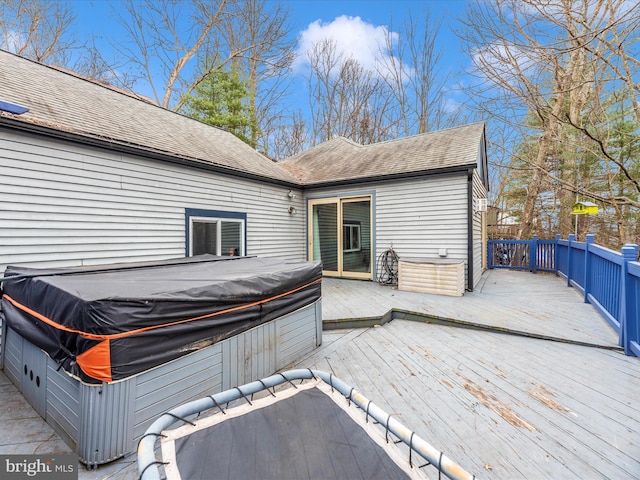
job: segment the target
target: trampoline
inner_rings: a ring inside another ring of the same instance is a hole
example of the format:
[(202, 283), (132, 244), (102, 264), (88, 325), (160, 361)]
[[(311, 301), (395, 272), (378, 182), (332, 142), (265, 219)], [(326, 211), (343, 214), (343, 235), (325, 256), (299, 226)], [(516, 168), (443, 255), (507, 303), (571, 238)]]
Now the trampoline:
[(138, 466), (141, 480), (214, 479), (260, 479), (267, 480), (338, 479), (387, 480), (437, 478), (470, 479), (476, 478), (341, 380), (325, 372), (307, 369), (287, 371), (182, 405), (162, 415), (147, 429), (138, 446)]

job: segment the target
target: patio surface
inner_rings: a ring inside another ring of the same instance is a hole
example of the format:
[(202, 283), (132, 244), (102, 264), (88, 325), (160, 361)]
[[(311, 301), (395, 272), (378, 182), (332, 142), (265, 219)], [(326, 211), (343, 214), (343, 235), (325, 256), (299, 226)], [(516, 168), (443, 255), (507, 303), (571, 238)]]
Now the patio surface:
[[(493, 270), (486, 272), (477, 290), (458, 298), (402, 292), (375, 283), (324, 278), (323, 285), (323, 319), (334, 328), (342, 327), (337, 320), (376, 319), (396, 308), (395, 319), (381, 326), (324, 331), (322, 346), (290, 367), (307, 367), (333, 372), (479, 478), (640, 478), (640, 361), (620, 353), (615, 332), (581, 296), (557, 276)], [(0, 372), (0, 453), (67, 453), (71, 451), (26, 402), (4, 374)], [(89, 472), (81, 466), (79, 479), (137, 479), (135, 454)], [(445, 318), (459, 321), (456, 326), (437, 324)]]
[(480, 283), (473, 292), (467, 292), (461, 297), (422, 294), (400, 291), (394, 288), (369, 282), (324, 278), (323, 283), (323, 321), (331, 323), (347, 319), (364, 319), (381, 317), (394, 308), (407, 313), (413, 312), (434, 317), (432, 320), (451, 319), (479, 326), (488, 326), (495, 330), (502, 329), (508, 331), (611, 347), (616, 347), (618, 343), (617, 334), (591, 305), (585, 303), (576, 289), (567, 287), (565, 281), (553, 275), (503, 270), (488, 270), (484, 274)]

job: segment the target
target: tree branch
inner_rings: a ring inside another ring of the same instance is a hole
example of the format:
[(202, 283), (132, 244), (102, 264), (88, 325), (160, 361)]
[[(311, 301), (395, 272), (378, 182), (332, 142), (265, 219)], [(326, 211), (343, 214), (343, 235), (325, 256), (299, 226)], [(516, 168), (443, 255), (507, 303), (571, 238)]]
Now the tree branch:
[(578, 125), (572, 121), (568, 114), (564, 119), (574, 128), (581, 132), (598, 145), (600, 152), (609, 160), (617, 165), (621, 170), (624, 174), (627, 179), (635, 186), (636, 190), (640, 193), (640, 182), (632, 177), (630, 173), (623, 163), (617, 159), (612, 156), (608, 153), (603, 141), (591, 134), (587, 128)]

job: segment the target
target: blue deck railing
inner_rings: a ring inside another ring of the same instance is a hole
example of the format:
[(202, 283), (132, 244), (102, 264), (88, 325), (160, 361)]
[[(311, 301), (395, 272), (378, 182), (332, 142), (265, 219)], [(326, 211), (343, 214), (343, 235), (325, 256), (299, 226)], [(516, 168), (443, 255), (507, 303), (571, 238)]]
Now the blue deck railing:
[(554, 240), (540, 240), (534, 236), (533, 240), (488, 240), (488, 268), (504, 268), (520, 270), (552, 272), (565, 278), (568, 286), (572, 286), (584, 295), (585, 302), (593, 305), (596, 309), (618, 333), (620, 346), (624, 346), (625, 354), (640, 357), (640, 268), (637, 245), (625, 245), (620, 253), (595, 244), (593, 235), (587, 235), (586, 242), (577, 242), (574, 235), (563, 241), (558, 234)]
[(526, 270), (534, 272), (540, 271), (555, 272), (555, 268), (557, 252), (557, 244), (556, 240), (540, 240), (534, 236), (533, 240), (489, 240), (489, 268), (503, 268), (521, 270)]

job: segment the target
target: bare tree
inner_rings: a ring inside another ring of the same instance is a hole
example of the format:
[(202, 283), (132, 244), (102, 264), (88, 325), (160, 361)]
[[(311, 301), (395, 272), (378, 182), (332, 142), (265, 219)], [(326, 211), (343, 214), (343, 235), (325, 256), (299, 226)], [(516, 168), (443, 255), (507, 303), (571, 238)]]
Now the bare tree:
[(73, 50), (78, 47), (73, 30), (75, 18), (70, 5), (65, 2), (55, 2), (44, 0), (0, 0), (0, 48), (45, 64), (66, 65)]
[(277, 127), (269, 131), (269, 143), (272, 147), (271, 151), (275, 159), (284, 159), (302, 152), (311, 145), (311, 140), (309, 136), (309, 130), (307, 126), (302, 112), (297, 110), (289, 119), (285, 118), (279, 118), (277, 122)]
[(315, 142), (321, 142), (340, 135), (365, 144), (398, 137), (418, 134), (455, 125), (460, 119), (460, 110), (448, 108), (446, 94), (449, 77), (437, 68), (442, 56), (436, 45), (440, 26), (440, 21), (432, 21), (428, 14), (423, 18), (417, 19), (410, 14), (401, 31), (395, 32), (391, 27), (386, 30), (385, 40), (379, 47), (376, 66), (366, 69), (354, 59), (341, 52), (333, 39), (325, 39), (317, 42), (307, 54), (309, 65), (308, 82), (310, 97), (312, 136)]
[[(257, 65), (265, 59), (262, 54), (281, 38), (284, 32), (276, 28), (260, 30), (259, 2), (246, 0), (192, 0), (188, 1), (166, 0), (126, 0), (124, 11), (117, 14), (129, 37), (118, 42), (117, 48), (123, 57), (138, 70), (140, 76), (145, 80), (159, 104), (177, 111), (181, 108), (185, 100), (208, 75), (242, 59), (255, 59)], [(246, 37), (249, 23), (254, 22), (257, 29), (252, 36)], [(230, 28), (233, 24), (236, 34), (232, 36)]]
[[(126, 66), (122, 64), (120, 60), (116, 58), (107, 59), (93, 41), (85, 43), (79, 50), (78, 57), (69, 62), (69, 69), (92, 80), (105, 84), (121, 88), (131, 94), (136, 95), (133, 91), (135, 85), (138, 77), (127, 70)], [(138, 96), (148, 101), (152, 100), (145, 97)]]
[(249, 83), (252, 120), (259, 127), (254, 133), (252, 140), (259, 150), (269, 153), (269, 144), (267, 139), (272, 131), (277, 128), (277, 123), (283, 115), (283, 99), (287, 94), (291, 82), (288, 70), (292, 62), (295, 43), (291, 38), (292, 27), (289, 22), (290, 11), (282, 2), (259, 0), (240, 0), (233, 3), (230, 13), (225, 19), (222, 30), (230, 51), (245, 52), (238, 55), (232, 60), (235, 69), (244, 71)]
[(309, 86), (313, 143), (322, 142), (340, 135), (356, 142), (366, 144), (388, 139), (391, 126), (394, 120), (390, 115), (390, 96), (385, 84), (376, 72), (366, 69), (353, 58), (347, 57), (339, 51), (334, 39), (323, 39), (314, 45), (308, 53), (310, 72), (307, 79)]
[[(190, 75), (186, 74), (185, 69), (190, 62), (212, 38), (211, 34), (224, 12), (227, 0), (209, 2), (195, 0), (189, 3), (182, 3), (171, 0), (128, 0), (123, 5), (123, 12), (117, 15), (129, 37), (116, 46), (124, 58), (139, 69), (139, 75), (146, 80), (156, 101), (165, 108), (171, 107), (177, 109), (182, 105), (184, 97), (193, 90), (200, 79), (193, 80), (193, 68)], [(229, 59), (220, 62), (224, 65)], [(203, 72), (203, 77), (209, 72)]]
[(436, 46), (442, 22), (439, 18), (434, 21), (428, 13), (417, 21), (410, 12), (400, 32), (394, 32), (392, 25), (386, 32), (384, 50), (378, 70), (381, 76), (387, 83), (390, 91), (394, 98), (400, 122), (400, 134), (406, 136), (418, 134), (453, 126), (457, 123), (459, 111), (447, 109), (446, 92), (451, 78), (439, 68), (443, 52)]
[[(637, 5), (631, 6), (622, 0), (550, 0), (543, 3), (531, 0), (495, 0), (491, 3), (476, 1), (468, 10), (465, 22), (467, 29), (462, 35), (482, 83), (476, 86), (472, 94), (484, 108), (498, 118), (506, 128), (520, 129), (523, 138), (537, 137), (526, 156), (531, 175), (522, 209), (519, 237), (527, 237), (535, 230), (536, 208), (543, 200), (556, 202), (557, 226), (564, 235), (571, 227), (570, 209), (577, 193), (610, 205), (623, 203), (637, 207), (637, 184), (610, 141), (618, 135), (607, 118), (615, 89), (622, 88), (632, 92), (635, 88), (630, 80), (639, 75), (631, 70), (632, 56), (628, 54), (629, 44), (612, 51), (615, 37), (630, 39), (637, 22)], [(596, 189), (596, 182), (609, 181), (607, 176), (597, 173), (612, 166), (627, 177), (625, 194), (613, 196), (613, 189)], [(550, 197), (551, 188), (558, 188), (558, 194)], [(525, 115), (529, 115), (532, 121), (524, 122)]]

